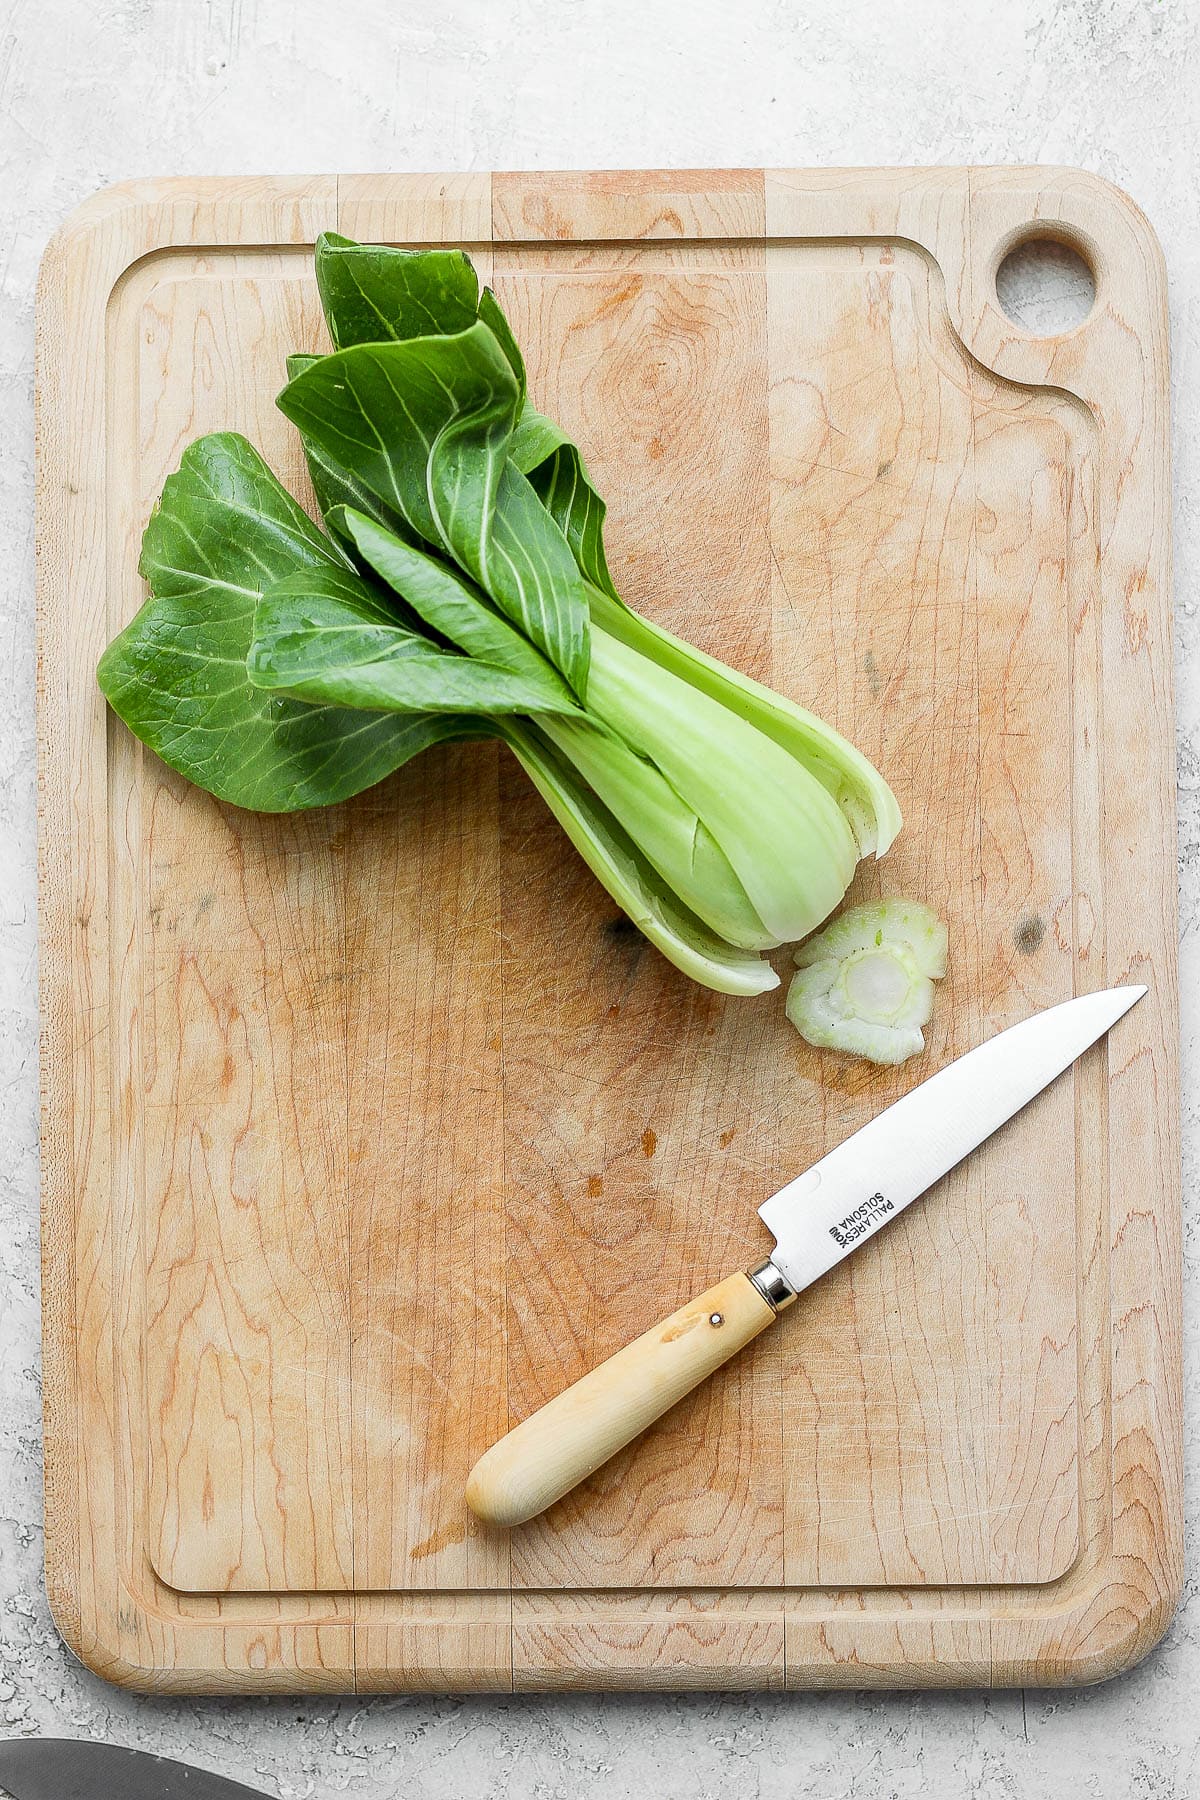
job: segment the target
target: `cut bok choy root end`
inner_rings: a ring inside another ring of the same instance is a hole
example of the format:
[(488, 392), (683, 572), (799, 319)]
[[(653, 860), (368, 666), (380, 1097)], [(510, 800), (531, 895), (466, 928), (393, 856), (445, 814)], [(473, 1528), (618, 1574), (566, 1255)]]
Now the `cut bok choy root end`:
[(804, 1039), (816, 1047), (837, 1049), (881, 1065), (896, 1065), (924, 1049), (923, 1027), (932, 1015), (935, 982), (946, 973), (947, 937), (946, 927), (929, 908), (915, 901), (882, 900), (853, 906), (802, 945), (795, 954), (796, 969), (785, 1004), (789, 1020)]
[(145, 528), (140, 567), (150, 593), (139, 614), (103, 653), (97, 677), (114, 710), (161, 759), (226, 803), (284, 813), (338, 802), (363, 791), (433, 744), (482, 737), (507, 742), (588, 866), (645, 937), (690, 978), (721, 993), (751, 997), (779, 984), (763, 953), (815, 930), (841, 901), (862, 855), (886, 851), (901, 821), (890, 787), (858, 749), (812, 714), (684, 643), (624, 605), (603, 551), (605, 508), (576, 445), (530, 402), (523, 356), (498, 304), (461, 250), (392, 250), (325, 233), (316, 243), (316, 276), (332, 349), (289, 358), (279, 408), (299, 431), (322, 521), (307, 515), (245, 437), (219, 432), (189, 445)]

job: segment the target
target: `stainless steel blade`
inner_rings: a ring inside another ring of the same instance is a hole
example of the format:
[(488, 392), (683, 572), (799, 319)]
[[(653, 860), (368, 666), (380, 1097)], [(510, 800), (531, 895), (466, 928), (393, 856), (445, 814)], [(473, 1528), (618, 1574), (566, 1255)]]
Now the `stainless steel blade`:
[(1046, 1010), (1002, 1032), (950, 1064), (878, 1116), (765, 1203), (758, 1211), (778, 1242), (771, 1260), (796, 1292), (808, 1286), (895, 1217), (1058, 1077), (1147, 991), (1143, 986), (1124, 986), (1080, 997)]
[(31, 1738), (0, 1741), (0, 1789), (14, 1800), (268, 1800), (262, 1793), (227, 1778), (174, 1761), (130, 1749), (97, 1742), (46, 1738)]

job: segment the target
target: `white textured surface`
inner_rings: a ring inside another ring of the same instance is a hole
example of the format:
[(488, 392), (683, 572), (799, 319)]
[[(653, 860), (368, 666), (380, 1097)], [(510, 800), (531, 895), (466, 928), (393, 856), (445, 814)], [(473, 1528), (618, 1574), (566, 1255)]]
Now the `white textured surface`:
[[(823, 1797), (979, 1796), (981, 1800), (1058, 1800), (1075, 1796), (1178, 1800), (1200, 1793), (1200, 1648), (1193, 1545), (1185, 1596), (1167, 1640), (1135, 1673), (1106, 1687), (1077, 1693), (375, 1700), (367, 1702), (148, 1702), (111, 1690), (80, 1669), (59, 1644), (41, 1585), (38, 1353), (32, 557), (32, 294), (37, 262), (52, 227), (92, 189), (137, 174), (514, 167), (1039, 161), (1083, 164), (1128, 187), (1162, 235), (1172, 282), (1184, 1013), (1189, 1389), (1196, 1387), (1197, 1159), (1200, 1119), (1195, 1090), (1200, 904), (1200, 627), (1194, 597), (1200, 566), (1200, 231), (1200, 12), (1190, 0), (800, 0), (203, 0), (0, 0), (0, 820), (0, 1732), (99, 1736), (193, 1760), (286, 1796), (527, 1797)], [(1188, 1468), (1196, 1478), (1200, 1440), (1190, 1419)]]

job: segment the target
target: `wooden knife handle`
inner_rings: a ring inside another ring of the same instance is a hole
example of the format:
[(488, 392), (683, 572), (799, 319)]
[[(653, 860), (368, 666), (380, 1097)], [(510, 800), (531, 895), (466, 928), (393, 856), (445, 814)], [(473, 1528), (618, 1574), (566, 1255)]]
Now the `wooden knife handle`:
[(631, 1441), (767, 1327), (777, 1312), (745, 1273), (731, 1275), (626, 1346), (509, 1432), (479, 1459), (469, 1477), (465, 1497), (476, 1515), (491, 1523), (512, 1527), (539, 1514)]

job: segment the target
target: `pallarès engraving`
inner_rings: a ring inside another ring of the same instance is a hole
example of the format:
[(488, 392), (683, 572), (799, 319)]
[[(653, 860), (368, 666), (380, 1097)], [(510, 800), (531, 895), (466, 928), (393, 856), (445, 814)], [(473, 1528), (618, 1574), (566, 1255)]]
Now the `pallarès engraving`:
[(845, 1247), (870, 1232), (894, 1211), (894, 1204), (878, 1191), (842, 1220), (830, 1228), (830, 1234), (838, 1245)]

